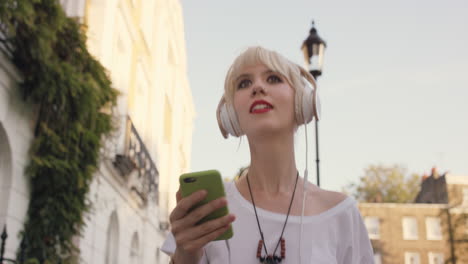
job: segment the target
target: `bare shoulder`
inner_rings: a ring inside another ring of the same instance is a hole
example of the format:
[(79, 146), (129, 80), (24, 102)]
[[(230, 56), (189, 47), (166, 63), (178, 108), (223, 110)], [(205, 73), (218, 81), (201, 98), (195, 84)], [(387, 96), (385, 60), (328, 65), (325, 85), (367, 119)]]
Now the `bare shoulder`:
[(336, 206), (347, 198), (345, 194), (338, 192), (326, 190), (320, 188), (312, 184), (311, 185), (308, 192), (308, 210), (311, 215), (317, 214), (328, 210)]
[(347, 198), (348, 197), (344, 194), (340, 192), (331, 191), (322, 189), (321, 188), (318, 195), (322, 197), (323, 200), (328, 201), (328, 202), (333, 208), (335, 206)]

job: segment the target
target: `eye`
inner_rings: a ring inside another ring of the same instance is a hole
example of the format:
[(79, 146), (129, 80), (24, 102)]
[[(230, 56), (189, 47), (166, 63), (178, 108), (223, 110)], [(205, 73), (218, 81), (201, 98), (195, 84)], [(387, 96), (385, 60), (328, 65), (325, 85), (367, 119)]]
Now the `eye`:
[(248, 87), (251, 83), (252, 82), (248, 79), (243, 79), (245, 80), (242, 80), (238, 83), (237, 88), (238, 89), (240, 89)]
[(282, 80), (278, 75), (274, 74), (269, 76), (268, 75), (267, 81), (270, 83), (281, 83), (282, 81)]

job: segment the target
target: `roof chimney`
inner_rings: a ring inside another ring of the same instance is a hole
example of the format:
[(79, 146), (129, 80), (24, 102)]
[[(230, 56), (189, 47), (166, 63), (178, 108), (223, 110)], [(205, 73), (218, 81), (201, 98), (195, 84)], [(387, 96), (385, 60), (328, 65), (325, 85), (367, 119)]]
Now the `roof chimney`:
[(439, 178), (439, 174), (436, 167), (434, 167), (436, 166), (432, 167), (431, 171), (431, 175), (434, 179), (438, 179)]

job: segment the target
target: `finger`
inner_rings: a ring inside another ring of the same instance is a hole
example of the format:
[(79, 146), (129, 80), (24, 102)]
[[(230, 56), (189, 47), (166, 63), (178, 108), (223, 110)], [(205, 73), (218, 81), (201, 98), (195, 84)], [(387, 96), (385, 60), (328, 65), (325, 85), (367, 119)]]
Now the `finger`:
[(179, 219), (183, 218), (194, 205), (201, 201), (206, 197), (207, 193), (204, 189), (193, 193), (189, 196), (181, 199), (175, 208), (172, 212), (170, 216), (170, 221), (171, 223)]
[(188, 226), (192, 226), (199, 222), (200, 220), (216, 210), (226, 206), (227, 202), (225, 198), (221, 197), (206, 204), (197, 208), (189, 213), (186, 218), (183, 219), (183, 223), (181, 224)]
[(202, 248), (207, 244), (220, 236), (224, 233), (229, 229), (230, 225), (225, 225), (204, 236), (201, 237), (191, 242), (186, 244), (183, 248), (189, 252), (192, 252)]
[(204, 223), (189, 229), (185, 232), (184, 233), (179, 235), (178, 238), (182, 241), (187, 241), (196, 240), (202, 237), (206, 236), (215, 231), (223, 227), (224, 226), (228, 226), (235, 220), (235, 216), (233, 214), (229, 214), (229, 215), (224, 216)]
[(182, 198), (182, 196), (180, 192), (180, 188), (176, 193), (176, 200), (178, 204), (179, 202)]
[(176, 221), (172, 222), (171, 230), (173, 234), (177, 234), (178, 232), (182, 232), (187, 229), (192, 227), (198, 223), (202, 219), (214, 211), (227, 205), (227, 200), (223, 197), (221, 197), (197, 208), (188, 213), (182, 218)]

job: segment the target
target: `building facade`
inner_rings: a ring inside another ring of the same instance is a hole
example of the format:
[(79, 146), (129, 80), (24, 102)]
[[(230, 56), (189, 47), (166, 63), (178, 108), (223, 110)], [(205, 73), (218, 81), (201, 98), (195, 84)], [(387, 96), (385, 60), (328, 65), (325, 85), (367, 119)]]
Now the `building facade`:
[(31, 106), (24, 103), (18, 91), (17, 82), (21, 81), (21, 76), (7, 58), (0, 52), (0, 228), (6, 226), (9, 234), (8, 241), (5, 250), (5, 256), (10, 258), (15, 256), (16, 249), (20, 243), (17, 234), (22, 229), (28, 206), (29, 194), (27, 179), (24, 175), (24, 170), (28, 162), (28, 151), (33, 138), (34, 121), (35, 115)]
[[(90, 51), (108, 71), (114, 87), (120, 92), (117, 106), (105, 110), (112, 114), (117, 130), (106, 138), (101, 153), (100, 164), (90, 188), (89, 197), (92, 207), (86, 218), (86, 226), (82, 236), (74, 240), (80, 250), (80, 262), (93, 264), (136, 263), (167, 263), (169, 259), (158, 251), (168, 231), (168, 214), (175, 205), (175, 193), (178, 188), (178, 176), (190, 169), (191, 141), (195, 111), (186, 71), (186, 57), (182, 9), (179, 0), (60, 0), (68, 16), (76, 18), (86, 26), (87, 44)], [(15, 86), (21, 77), (5, 57), (0, 57), (0, 226), (7, 224), (9, 234), (5, 257), (14, 257), (19, 244), (17, 234), (22, 228), (28, 204), (29, 196), (24, 170), (28, 162), (28, 150), (33, 137), (35, 118), (33, 109), (22, 101)]]
[[(359, 208), (363, 217), (374, 249), (375, 263), (396, 264), (432, 264), (455, 263), (468, 263), (468, 176), (446, 175), (441, 183), (447, 188), (448, 203), (410, 203), (406, 204), (386, 203), (360, 203)], [(442, 200), (447, 200), (447, 195), (440, 195)], [(431, 184), (422, 184), (430, 187), (430, 191), (434, 189)]]

